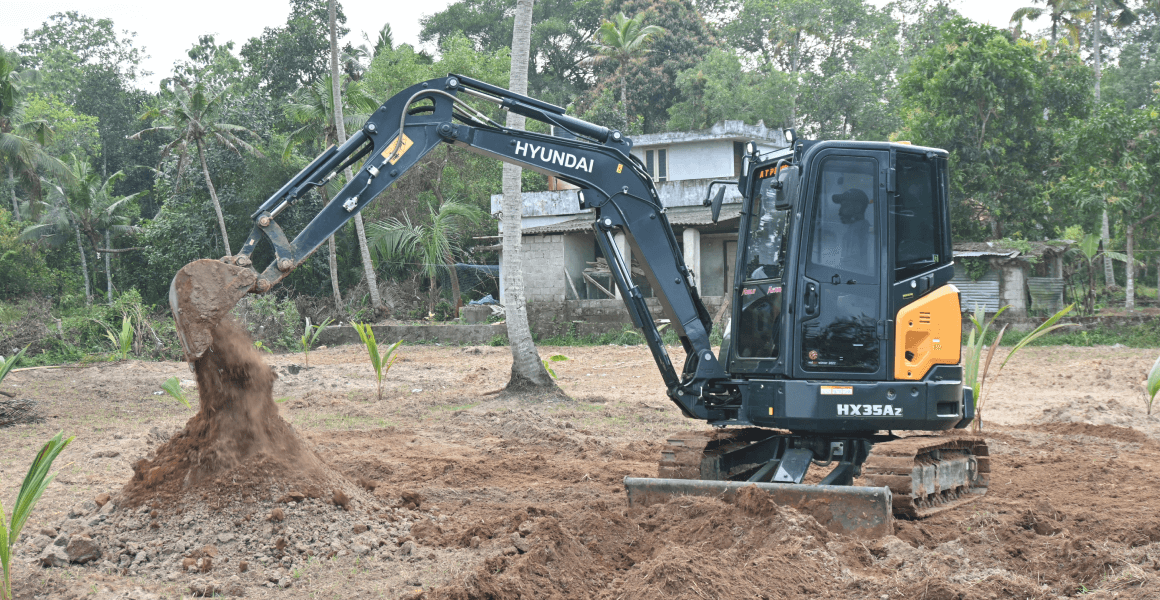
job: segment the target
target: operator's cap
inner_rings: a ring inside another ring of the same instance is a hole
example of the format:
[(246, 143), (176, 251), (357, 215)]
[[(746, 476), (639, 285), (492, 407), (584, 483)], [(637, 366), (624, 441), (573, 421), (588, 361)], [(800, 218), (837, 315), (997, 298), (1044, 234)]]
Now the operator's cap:
[(864, 206), (869, 204), (869, 197), (860, 188), (851, 188), (844, 192), (832, 195), (832, 202), (840, 205), (844, 205), (848, 202), (856, 202), (861, 204)]

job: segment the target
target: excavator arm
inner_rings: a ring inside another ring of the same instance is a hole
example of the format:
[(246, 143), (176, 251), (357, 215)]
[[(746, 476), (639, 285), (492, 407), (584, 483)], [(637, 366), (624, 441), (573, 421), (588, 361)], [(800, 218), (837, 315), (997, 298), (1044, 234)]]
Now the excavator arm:
[[(170, 300), (187, 360), (199, 358), (212, 343), (212, 327), (247, 293), (265, 293), (307, 259), (324, 241), (442, 142), (558, 178), (580, 188), (581, 208), (593, 208), (595, 236), (635, 326), (642, 330), (672, 399), (688, 417), (710, 420), (717, 417), (712, 408), (713, 399), (727, 393), (720, 384), (729, 379), (710, 346), (711, 318), (700, 299), (650, 176), (631, 152), (631, 141), (619, 132), (565, 115), (562, 108), (463, 76), (451, 75), (415, 85), (388, 99), (344, 145), (330, 147), (253, 212), (254, 226), (239, 254), (219, 260), (198, 260), (179, 271), (171, 286)], [(680, 373), (674, 368), (649, 308), (613, 238), (617, 229), (625, 232), (685, 349), (687, 358)], [(308, 193), (362, 159), (360, 170), (292, 241), (281, 228), (276, 218)], [(461, 96), (474, 97), (571, 133), (574, 139), (505, 128), (471, 107)], [(260, 273), (253, 268), (252, 253), (264, 239), (273, 247), (275, 259)]]

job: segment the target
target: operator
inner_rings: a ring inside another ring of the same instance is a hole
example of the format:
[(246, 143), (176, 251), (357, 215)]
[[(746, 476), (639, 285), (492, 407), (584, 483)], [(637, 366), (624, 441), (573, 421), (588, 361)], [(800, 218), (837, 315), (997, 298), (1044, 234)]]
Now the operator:
[(870, 224), (865, 217), (866, 210), (869, 205), (869, 199), (866, 193), (858, 188), (851, 188), (843, 192), (832, 196), (832, 202), (840, 206), (839, 217), (844, 229), (838, 243), (840, 260), (839, 266), (843, 269), (863, 274), (871, 274), (873, 250), (870, 246)]

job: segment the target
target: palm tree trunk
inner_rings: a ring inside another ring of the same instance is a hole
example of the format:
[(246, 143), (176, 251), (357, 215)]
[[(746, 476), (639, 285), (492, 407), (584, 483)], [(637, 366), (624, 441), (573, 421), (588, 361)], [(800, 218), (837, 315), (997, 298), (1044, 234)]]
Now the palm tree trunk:
[[(1102, 214), (1101, 239), (1105, 253), (1110, 251), (1110, 224), (1108, 211), (1105, 207)], [(1113, 263), (1112, 259), (1105, 254), (1103, 261), (1104, 263), (1105, 286), (1110, 288), (1115, 286)]]
[[(513, 357), (512, 374), (506, 389), (515, 391), (532, 388), (555, 387), (555, 383), (545, 369), (536, 350), (528, 322), (524, 293), (522, 262), (522, 219), (521, 168), (505, 162), (502, 177), (503, 206), (502, 217), (503, 235), (502, 239), (505, 317), (510, 346)], [(518, 94), (525, 94), (527, 87), (527, 72), (530, 43), (531, 17), (534, 0), (517, 0), (515, 14), (511, 60), (510, 90)], [(525, 117), (509, 111), (505, 122), (510, 129), (524, 129)]]
[(203, 171), (205, 182), (209, 191), (219, 224), (226, 256), (232, 256), (232, 252), (221, 206), (210, 177), (202, 143), (200, 139), (196, 143), (199, 157)]
[[(334, 108), (334, 115), (338, 146), (344, 144), (347, 139), (344, 120), (339, 77), (336, 30), (336, 5), (335, 0), (328, 0), (330, 38), (332, 91)], [(377, 316), (382, 316), (385, 311), (379, 293), (374, 266), (367, 242), (363, 220), (359, 211), (354, 218), (359, 248), (366, 280), (368, 285), (372, 307)], [(352, 170), (348, 167), (345, 171), (348, 183), (353, 180)]]
[(82, 271), (85, 287), (86, 305), (91, 305), (92, 301), (92, 291), (85, 252), (83, 248), (81, 233), (79, 227), (74, 221), (74, 231), (78, 246), (80, 256)]
[(621, 99), (623, 122), (623, 127), (626, 132), (628, 131), (628, 118), (627, 95), (626, 75), (622, 71), (628, 67), (624, 64), (622, 64), (621, 87)]
[(446, 260), (449, 267), (450, 280), (452, 289), (452, 294), (453, 318), (459, 318), (459, 309), (461, 301), (461, 293), (459, 280), (453, 256), (448, 253)]
[(1135, 224), (1129, 223), (1125, 226), (1126, 232), (1126, 252), (1127, 256), (1126, 275), (1126, 284), (1125, 291), (1126, 295), (1125, 304), (1125, 309), (1130, 310), (1134, 310), (1135, 277), (1136, 268), (1134, 254), (1134, 238)]
[[(113, 291), (111, 265), (111, 253), (105, 251), (104, 256), (107, 290), (107, 302), (111, 305), (113, 301)], [(105, 249), (112, 249), (109, 232), (106, 230), (104, 233)]]
[(13, 206), (13, 215), (15, 221), (20, 221), (21, 219), (16, 191), (16, 187), (14, 179), (14, 174), (11, 165), (7, 165), (8, 178), (11, 195), (11, 198)]
[(1096, 10), (1095, 14), (1093, 38), (1094, 61), (1095, 73), (1095, 81), (1094, 94), (1096, 103), (1100, 104), (1101, 62), (1101, 40), (1102, 18), (1102, 5), (1100, 0), (1096, 0), (1095, 5)]
[[(340, 288), (337, 269), (336, 248), (335, 238), (332, 234), (328, 239), (328, 264), (333, 294), (337, 311), (343, 311), (343, 305)], [(329, 204), (330, 200), (324, 186), (320, 190), (325, 205)]]

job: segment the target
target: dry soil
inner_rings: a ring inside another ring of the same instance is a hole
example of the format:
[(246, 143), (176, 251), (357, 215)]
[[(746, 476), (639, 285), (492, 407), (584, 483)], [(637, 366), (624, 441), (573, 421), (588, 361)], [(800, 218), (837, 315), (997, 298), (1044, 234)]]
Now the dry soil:
[(683, 499), (645, 509), (628, 509), (621, 480), (626, 476), (654, 476), (664, 437), (704, 426), (682, 418), (663, 393), (646, 347), (539, 348), (544, 355), (563, 354), (570, 360), (553, 364), (569, 400), (507, 399), (488, 394), (505, 384), (511, 361), (507, 348), (404, 346), (379, 403), (364, 349), (351, 346), (312, 351), (308, 368), (301, 354), (261, 355), (278, 376), (270, 382), (275, 408), (301, 442), (303, 454), (289, 463), (319, 461), (315, 477), (265, 478), (260, 465), (286, 465), (282, 451), (208, 475), (187, 494), (138, 495), (140, 483), (197, 424), (193, 411), (158, 393), (165, 378), (178, 376), (196, 402), (194, 375), (185, 363), (128, 362), (15, 372), (3, 389), (37, 402), (45, 422), (0, 429), (0, 498), (10, 505), (29, 462), (41, 444), (60, 429), (77, 438), (56, 462), (60, 472), (26, 527), (14, 569), (17, 598), (180, 598), (200, 594), (271, 598), (1061, 598), (1160, 598), (1160, 444), (1160, 420), (1147, 416), (1140, 386), (1158, 351), (1120, 348), (1030, 348), (1013, 358), (988, 391), (983, 432), (992, 448), (992, 488), (986, 497), (962, 509), (918, 522), (897, 522), (894, 537), (861, 541), (828, 533), (808, 516), (770, 505), (758, 494), (742, 494), (733, 506), (714, 499)]

